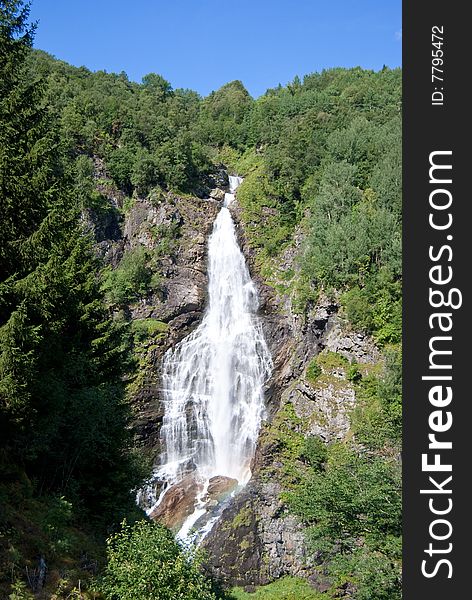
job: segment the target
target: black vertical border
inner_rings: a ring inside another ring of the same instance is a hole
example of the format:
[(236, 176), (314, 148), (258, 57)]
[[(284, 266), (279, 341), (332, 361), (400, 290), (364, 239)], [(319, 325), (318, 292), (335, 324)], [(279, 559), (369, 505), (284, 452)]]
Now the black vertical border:
[[(403, 5), (403, 156), (404, 224), (403, 228), (404, 284), (404, 444), (403, 465), (404, 487), (404, 553), (403, 586), (405, 600), (456, 600), (472, 597), (470, 590), (470, 575), (472, 571), (472, 492), (467, 489), (472, 481), (472, 421), (468, 419), (471, 399), (472, 361), (472, 332), (467, 285), (472, 267), (471, 193), (472, 151), (467, 148), (472, 131), (472, 103), (469, 99), (472, 77), (471, 22), (466, 18), (467, 2), (431, 0), (427, 2), (404, 0)], [(453, 527), (452, 537), (441, 545), (453, 543), (451, 554), (435, 556), (449, 558), (453, 567), (452, 579), (447, 579), (448, 569), (443, 566), (435, 577), (428, 579), (421, 574), (421, 561), (428, 557), (424, 552), (431, 541), (428, 528), (434, 517), (428, 510), (428, 497), (419, 494), (421, 488), (430, 488), (428, 477), (421, 469), (421, 455), (428, 450), (428, 415), (434, 408), (428, 403), (428, 391), (432, 383), (421, 381), (428, 368), (429, 356), (428, 341), (432, 334), (427, 320), (432, 310), (428, 303), (430, 261), (427, 254), (430, 245), (438, 247), (445, 242), (446, 233), (432, 230), (429, 225), (429, 154), (437, 150), (452, 150), (453, 225), (451, 229), (453, 254), (453, 286), (462, 289), (464, 305), (458, 310), (453, 310), (453, 374), (452, 428), (442, 439), (452, 439), (453, 448), (449, 451), (453, 466), (452, 494), (453, 508), (448, 517)], [(432, 27), (436, 25), (444, 27), (444, 106), (432, 106), (431, 99), (434, 85), (431, 80)]]

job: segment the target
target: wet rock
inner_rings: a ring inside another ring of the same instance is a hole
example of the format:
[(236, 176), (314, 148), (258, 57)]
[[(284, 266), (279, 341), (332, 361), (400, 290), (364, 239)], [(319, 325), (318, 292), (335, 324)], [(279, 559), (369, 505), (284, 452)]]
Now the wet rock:
[(158, 266), (162, 277), (162, 284), (158, 290), (129, 307), (130, 319), (154, 319), (166, 323), (168, 327), (164, 334), (159, 334), (143, 352), (138, 380), (131, 394), (131, 403), (135, 412), (135, 429), (138, 445), (144, 446), (156, 461), (161, 449), (159, 434), (163, 413), (162, 402), (161, 369), (162, 357), (169, 347), (177, 343), (197, 326), (202, 317), (206, 295), (207, 280), (206, 269), (207, 240), (218, 210), (217, 204), (196, 198), (181, 198), (168, 192), (155, 207), (148, 198), (137, 201), (125, 221), (125, 237), (127, 248), (144, 245), (152, 251), (159, 240), (155, 229), (178, 226), (174, 237), (175, 247), (171, 255), (165, 254), (159, 258)]
[(196, 497), (201, 489), (201, 483), (197, 482), (193, 475), (189, 475), (180, 482), (170, 487), (166, 492), (160, 504), (150, 515), (151, 518), (162, 523), (166, 526), (176, 531), (180, 528), (187, 517), (192, 514), (194, 510)]
[(212, 187), (227, 188), (229, 184), (228, 174), (224, 166), (221, 166), (216, 169), (214, 173), (210, 174), (209, 178), (209, 182)]
[(220, 188), (216, 188), (210, 191), (210, 197), (218, 201), (223, 201), (225, 197), (225, 191)]
[(222, 516), (212, 529), (210, 536), (204, 539), (202, 546), (208, 552), (205, 566), (221, 581), (227, 585), (257, 585), (268, 582), (261, 569), (263, 548), (257, 530), (257, 523), (252, 504), (256, 497), (252, 495), (249, 487), (235, 497), (232, 502), (223, 512)]
[(338, 382), (322, 382), (313, 389), (304, 382), (297, 382), (296, 386), (287, 394), (287, 399), (293, 404), (297, 417), (303, 419), (303, 432), (305, 436), (319, 436), (326, 442), (345, 439), (350, 427), (350, 420), (349, 416), (355, 403), (355, 393), (352, 385), (345, 381)]
[(210, 501), (215, 501), (218, 503), (222, 501), (228, 497), (238, 485), (238, 481), (232, 478), (224, 476), (216, 476), (209, 479), (209, 484), (207, 490), (207, 495)]

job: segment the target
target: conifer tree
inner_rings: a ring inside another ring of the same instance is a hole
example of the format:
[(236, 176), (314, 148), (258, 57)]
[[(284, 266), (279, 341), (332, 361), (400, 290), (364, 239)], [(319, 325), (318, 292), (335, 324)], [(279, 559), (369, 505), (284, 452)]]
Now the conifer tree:
[(74, 494), (85, 508), (94, 509), (101, 503), (112, 505), (111, 498), (117, 493), (126, 498), (139, 473), (132, 469), (126, 450), (129, 444), (128, 413), (123, 400), (121, 342), (117, 330), (104, 306), (98, 277), (99, 263), (94, 253), (91, 241), (81, 226), (79, 202), (75, 198), (67, 160), (55, 138), (58, 129), (42, 93), (43, 83), (34, 79), (27, 66), (35, 28), (28, 24), (29, 5), (14, 0), (0, 2), (0, 77), (2, 94), (0, 100), (0, 211), (2, 215), (0, 237), (0, 442), (9, 459), (19, 464), (38, 481), (42, 489)]

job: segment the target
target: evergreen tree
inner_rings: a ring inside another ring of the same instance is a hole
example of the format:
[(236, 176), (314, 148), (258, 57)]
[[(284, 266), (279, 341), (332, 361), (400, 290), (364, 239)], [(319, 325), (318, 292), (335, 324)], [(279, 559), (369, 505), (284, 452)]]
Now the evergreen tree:
[(2, 96), (0, 100), (0, 197), (2, 218), (0, 248), (0, 434), (2, 446), (10, 460), (22, 465), (44, 490), (66, 493), (80, 500), (84, 508), (95, 511), (101, 506), (101, 517), (110, 519), (111, 498), (118, 493), (117, 509), (130, 501), (129, 490), (139, 481), (139, 471), (132, 466), (127, 451), (130, 441), (127, 428), (128, 412), (123, 400), (121, 343), (119, 333), (104, 307), (97, 275), (99, 268), (91, 243), (80, 223), (80, 208), (75, 200), (67, 163), (53, 132), (58, 129), (43, 98), (42, 83), (33, 80), (26, 65), (35, 29), (27, 23), (30, 7), (19, 1), (1, 2), (0, 36)]

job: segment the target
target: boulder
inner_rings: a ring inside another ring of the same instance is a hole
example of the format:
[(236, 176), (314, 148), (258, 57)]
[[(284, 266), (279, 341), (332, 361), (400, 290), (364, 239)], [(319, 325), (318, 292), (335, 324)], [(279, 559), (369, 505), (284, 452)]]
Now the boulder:
[(209, 480), (209, 484), (207, 489), (207, 493), (210, 503), (215, 501), (219, 503), (228, 497), (234, 490), (238, 485), (238, 481), (232, 478), (224, 476), (214, 476)]
[(210, 193), (210, 197), (218, 201), (220, 201), (224, 200), (225, 196), (225, 191), (220, 188), (214, 188), (216, 189), (212, 189)]
[(158, 507), (150, 513), (151, 518), (162, 523), (166, 526), (175, 531), (179, 529), (187, 517), (194, 512), (196, 496), (201, 490), (201, 485), (192, 474), (187, 476), (180, 482), (171, 486), (167, 491)]

